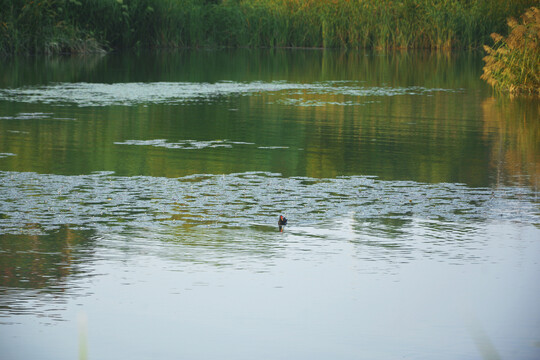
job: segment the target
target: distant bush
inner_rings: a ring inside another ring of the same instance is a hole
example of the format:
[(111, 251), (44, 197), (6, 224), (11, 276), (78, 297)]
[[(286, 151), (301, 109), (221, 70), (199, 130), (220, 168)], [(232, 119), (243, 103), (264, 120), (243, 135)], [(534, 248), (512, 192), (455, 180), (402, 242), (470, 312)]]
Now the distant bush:
[(75, 0), (0, 0), (0, 54), (29, 53), (57, 53), (68, 52), (72, 53), (103, 52), (107, 49), (106, 41), (98, 41), (90, 28), (81, 27), (81, 23), (74, 19), (72, 9), (80, 7), (81, 3)]
[(513, 18), (508, 19), (509, 35), (505, 37), (495, 33), (491, 35), (495, 43), (493, 47), (483, 46), (488, 55), (484, 59), (485, 63), (482, 78), (496, 89), (514, 94), (523, 93), (540, 96), (540, 12), (538, 8), (532, 7), (523, 14), (520, 22)]

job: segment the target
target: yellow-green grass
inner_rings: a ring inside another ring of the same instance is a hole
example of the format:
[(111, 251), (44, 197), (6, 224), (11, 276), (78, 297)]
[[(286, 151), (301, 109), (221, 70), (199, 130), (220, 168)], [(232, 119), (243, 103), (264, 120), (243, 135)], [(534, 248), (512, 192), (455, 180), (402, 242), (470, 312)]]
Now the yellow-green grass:
[(540, 97), (540, 9), (532, 7), (521, 16), (520, 21), (513, 18), (508, 19), (508, 25), (510, 29), (509, 35), (505, 37), (495, 33), (491, 35), (495, 43), (493, 47), (485, 46), (487, 55), (484, 59), (485, 63), (482, 78), (499, 91), (507, 92), (511, 94), (528, 94)]

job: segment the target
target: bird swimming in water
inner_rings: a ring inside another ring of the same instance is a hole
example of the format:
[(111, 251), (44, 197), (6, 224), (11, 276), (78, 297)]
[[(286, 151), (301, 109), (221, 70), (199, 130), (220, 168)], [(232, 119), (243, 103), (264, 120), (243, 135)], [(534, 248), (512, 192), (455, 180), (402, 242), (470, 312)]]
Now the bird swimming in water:
[(284, 226), (287, 224), (287, 219), (282, 215), (280, 215), (278, 222), (278, 227), (280, 232), (284, 232), (283, 231)]

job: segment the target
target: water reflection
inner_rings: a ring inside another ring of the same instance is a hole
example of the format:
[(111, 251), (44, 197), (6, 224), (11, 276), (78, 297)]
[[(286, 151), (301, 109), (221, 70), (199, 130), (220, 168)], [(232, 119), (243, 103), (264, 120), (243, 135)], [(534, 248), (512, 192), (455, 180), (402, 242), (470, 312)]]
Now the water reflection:
[(511, 183), (523, 186), (531, 186), (538, 190), (540, 186), (540, 144), (538, 140), (540, 136), (540, 103), (534, 99), (509, 99), (492, 97), (484, 100), (482, 104), (484, 129), (482, 135), (492, 143), (490, 161), (493, 168), (497, 170), (495, 176), (497, 184), (506, 183)]
[[(515, 184), (516, 179), (538, 188), (530, 179), (537, 179), (538, 137), (538, 103), (534, 101), (500, 104), (479, 79), (482, 57), (474, 54), (454, 54), (398, 53), (382, 56), (368, 53), (272, 52), (259, 57), (257, 52), (211, 52), (197, 52), (136, 56), (129, 65), (127, 58), (105, 57), (90, 65), (83, 62), (77, 74), (51, 70), (51, 78), (40, 78), (37, 64), (34, 76), (17, 78), (17, 65), (11, 75), (4, 75), (3, 87), (0, 91), (0, 169), (5, 170), (75, 175), (107, 170), (120, 175), (142, 175), (171, 178), (200, 173), (237, 173), (257, 171), (323, 178), (344, 175), (374, 175), (387, 180), (409, 180), (434, 183), (455, 182), (477, 187)], [(76, 60), (65, 59), (66, 69), (75, 66)], [(134, 72), (142, 67), (154, 70)], [(120, 63), (124, 72), (117, 72)], [(163, 66), (148, 66), (154, 62)]]
[(84, 295), (84, 288), (81, 283), (86, 283), (92, 272), (92, 260), (95, 251), (94, 230), (75, 230), (66, 225), (59, 226), (56, 230), (48, 231), (38, 230), (43, 227), (38, 223), (34, 224), (26, 223), (25, 228), (25, 234), (10, 234), (3, 231), (0, 235), (0, 317), (22, 314), (32, 314), (55, 320), (61, 320), (59, 313), (63, 310), (69, 297)]
[(138, 54), (110, 54), (106, 56), (62, 57), (5, 58), (0, 60), (5, 71), (0, 74), (0, 88), (14, 88), (27, 85), (58, 83), (102, 83), (107, 84), (137, 82), (206, 82), (211, 83), (226, 80), (243, 82), (285, 80), (289, 82), (304, 82), (306, 78), (338, 82), (363, 81), (369, 86), (385, 84), (391, 86), (410, 86), (418, 84), (418, 78), (427, 88), (487, 88), (478, 78), (482, 64), (482, 53), (452, 53), (425, 51), (407, 51), (382, 54), (369, 51), (352, 51), (346, 52), (327, 50), (323, 51), (272, 49), (234, 49), (236, 50), (204, 51), (146, 52)]
[[(83, 174), (106, 169), (121, 175), (143, 175), (175, 177), (200, 173), (230, 173), (257, 170), (282, 173), (286, 176), (333, 177), (341, 175), (367, 174), (390, 180), (407, 179), (426, 182), (459, 182), (474, 186), (514, 184), (517, 177), (524, 177), (523, 184), (535, 185), (530, 179), (536, 179), (538, 124), (529, 104), (523, 108), (525, 121), (520, 121), (519, 109), (509, 110), (513, 117), (504, 115), (497, 106), (484, 103), (482, 110), (462, 105), (463, 101), (472, 100), (468, 94), (453, 94), (438, 105), (440, 114), (433, 118), (433, 104), (423, 96), (414, 101), (404, 96), (389, 97), (380, 103), (367, 105), (364, 109), (336, 105), (313, 108), (269, 105), (272, 96), (267, 94), (239, 100), (240, 111), (227, 111), (230, 104), (186, 107), (108, 108), (104, 113), (86, 110), (56, 109), (52, 112), (20, 112), (0, 117), (0, 166), (5, 170), (49, 172), (61, 174)], [(325, 95), (328, 99), (337, 95)]]

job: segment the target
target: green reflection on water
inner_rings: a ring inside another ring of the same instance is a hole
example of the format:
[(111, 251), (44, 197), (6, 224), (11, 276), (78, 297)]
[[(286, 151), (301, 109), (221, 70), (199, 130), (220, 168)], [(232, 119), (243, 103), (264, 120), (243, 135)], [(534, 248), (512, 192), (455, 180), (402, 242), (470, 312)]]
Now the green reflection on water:
[[(388, 180), (404, 179), (425, 182), (461, 182), (475, 187), (516, 180), (536, 186), (539, 148), (538, 101), (502, 102), (493, 98), (480, 79), (481, 54), (403, 53), (384, 55), (363, 52), (239, 50), (235, 51), (201, 51), (136, 55), (116, 55), (94, 58), (72, 58), (7, 60), (0, 84), (7, 89), (62, 83), (155, 83), (155, 92), (160, 90), (160, 82), (188, 84), (186, 101), (179, 103), (164, 89), (166, 99), (158, 104), (138, 93), (131, 105), (88, 106), (73, 104), (7, 100), (0, 101), (0, 153), (13, 155), (0, 157), (0, 169), (62, 174), (86, 174), (96, 171), (113, 171), (119, 175), (145, 175), (174, 177), (200, 173), (227, 173), (251, 171), (269, 171), (287, 176), (332, 177), (343, 175), (375, 175)], [(195, 149), (166, 146), (188, 140), (199, 141), (228, 141), (230, 146), (211, 146)], [(238, 92), (218, 89), (222, 81), (232, 81), (233, 86), (253, 86), (254, 82), (262, 83), (262, 91)], [(189, 98), (190, 88), (202, 82), (210, 89), (208, 94)], [(283, 83), (296, 85), (291, 89), (271, 90)], [(164, 146), (130, 143), (159, 140)], [(121, 85), (116, 95), (124, 95)], [(92, 101), (101, 101), (98, 93)]]
[(65, 320), (61, 313), (69, 296), (80, 296), (85, 293), (77, 283), (82, 279), (89, 279), (92, 275), (93, 266), (92, 259), (95, 253), (94, 230), (74, 230), (68, 225), (62, 225), (56, 230), (44, 233), (40, 231), (41, 224), (26, 223), (21, 225), (25, 230), (25, 235), (17, 235), (6, 233), (0, 234), (0, 317), (6, 317), (14, 315), (36, 315), (41, 318), (46, 318), (50, 321), (60, 321)]
[[(42, 288), (61, 293), (65, 290), (62, 285), (66, 283), (69, 277), (74, 277), (84, 272), (84, 264), (80, 263), (85, 259), (87, 250), (92, 250), (92, 236), (94, 232), (90, 230), (82, 231), (74, 230), (67, 226), (63, 226), (59, 229), (46, 234), (22, 235), (0, 234), (0, 274), (0, 287), (29, 288)], [(40, 224), (20, 224), (31, 232), (31, 228), (39, 228)]]

